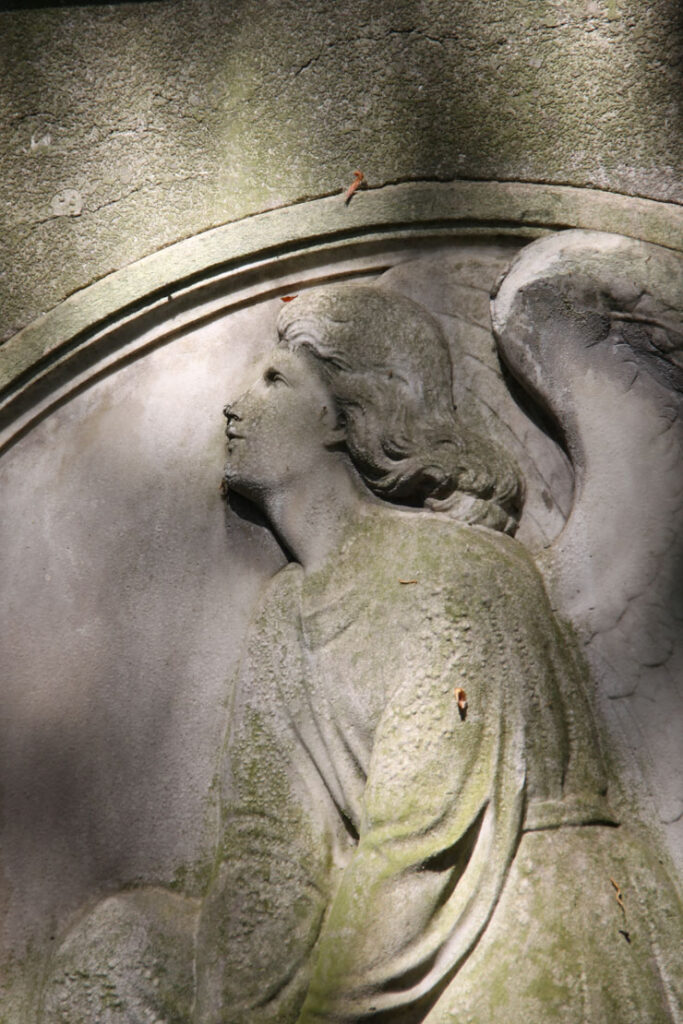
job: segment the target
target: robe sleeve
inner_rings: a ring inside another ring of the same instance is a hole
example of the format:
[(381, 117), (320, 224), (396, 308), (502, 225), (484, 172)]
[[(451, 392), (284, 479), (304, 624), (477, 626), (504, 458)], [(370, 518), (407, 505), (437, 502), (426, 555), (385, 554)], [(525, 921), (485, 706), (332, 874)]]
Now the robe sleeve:
[(296, 566), (274, 577), (251, 627), (230, 714), (231, 721), (220, 765), (221, 809), (219, 848), (214, 874), (202, 907), (197, 943), (197, 1019), (207, 1022), (224, 1021), (226, 1011), (232, 1024), (296, 1021), (310, 979), (311, 955), (331, 896), (332, 850), (326, 810), (314, 772), (310, 771), (280, 691), (285, 681), (300, 677), (301, 640), (297, 627), (298, 590)]
[[(344, 874), (321, 935), (315, 968), (298, 1024), (350, 1024), (372, 1013), (386, 1012), (388, 1021), (420, 1021), (478, 940), (493, 911), (519, 838), (524, 808), (524, 723), (519, 701), (512, 700), (509, 679), (518, 684), (524, 669), (517, 647), (528, 653), (520, 604), (524, 597), (513, 573), (480, 571), (475, 567), (461, 575), (407, 634), (405, 667), (378, 727), (364, 797), (364, 813), (357, 850)], [(462, 720), (454, 692), (457, 686), (467, 690), (468, 714)]]

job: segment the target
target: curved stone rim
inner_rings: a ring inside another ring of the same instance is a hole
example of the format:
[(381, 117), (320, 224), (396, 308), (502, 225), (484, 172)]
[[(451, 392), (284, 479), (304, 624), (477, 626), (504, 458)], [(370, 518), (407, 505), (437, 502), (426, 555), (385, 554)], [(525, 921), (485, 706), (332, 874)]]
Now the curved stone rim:
[(411, 182), (358, 192), (348, 207), (341, 196), (326, 197), (258, 214), (214, 228), (160, 250), (99, 280), (72, 295), (11, 338), (0, 350), (0, 451), (20, 436), (58, 400), (142, 349), (159, 342), (159, 331), (149, 333), (152, 324), (165, 323), (165, 337), (185, 329), (217, 309), (217, 294), (223, 310), (258, 294), (277, 294), (288, 272), (292, 274), (303, 257), (324, 259), (385, 245), (472, 236), (506, 235), (529, 239), (558, 230), (577, 227), (616, 233), (680, 251), (683, 247), (683, 207), (596, 190), (538, 184), (459, 181), (446, 183)]

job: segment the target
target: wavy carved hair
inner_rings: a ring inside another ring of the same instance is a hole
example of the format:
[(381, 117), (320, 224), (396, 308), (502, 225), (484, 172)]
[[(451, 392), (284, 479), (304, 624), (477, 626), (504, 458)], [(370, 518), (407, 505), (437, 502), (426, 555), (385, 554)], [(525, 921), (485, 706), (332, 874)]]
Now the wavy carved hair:
[(336, 285), (313, 289), (287, 304), (278, 317), (279, 344), (291, 350), (301, 350), (312, 357), (335, 399), (346, 430), (346, 445), (354, 464), (371, 490), (384, 499), (450, 513), (456, 519), (514, 533), (522, 501), (522, 488), (518, 471), (510, 458), (494, 444), (463, 427), (457, 415), (452, 397), (452, 369), (448, 346), (438, 322), (420, 305), (401, 295), (372, 286)]

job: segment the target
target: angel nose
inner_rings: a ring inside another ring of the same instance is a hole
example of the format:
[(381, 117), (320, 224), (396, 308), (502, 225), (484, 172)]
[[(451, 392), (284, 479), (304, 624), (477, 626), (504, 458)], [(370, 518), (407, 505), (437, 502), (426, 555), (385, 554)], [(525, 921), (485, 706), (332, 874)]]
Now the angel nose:
[(241, 420), (241, 416), (240, 416), (235, 412), (234, 407), (227, 403), (223, 409), (223, 414), (229, 424), (232, 421), (237, 421)]

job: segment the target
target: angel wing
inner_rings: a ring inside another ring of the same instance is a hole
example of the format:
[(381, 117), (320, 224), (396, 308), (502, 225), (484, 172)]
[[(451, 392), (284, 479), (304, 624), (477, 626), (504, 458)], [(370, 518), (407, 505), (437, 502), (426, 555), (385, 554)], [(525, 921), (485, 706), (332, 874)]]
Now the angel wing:
[(574, 473), (574, 493), (567, 523), (539, 560), (558, 612), (579, 630), (597, 683), (598, 698), (621, 760), (622, 777), (642, 792), (643, 777), (657, 815), (666, 828), (672, 854), (680, 863), (683, 852), (683, 788), (679, 779), (683, 757), (683, 363), (683, 261), (675, 252), (617, 235), (573, 229), (537, 240), (518, 252), (492, 302), (492, 323), (501, 358), (519, 383), (553, 420), (563, 439)]

